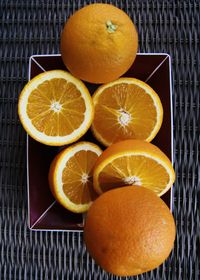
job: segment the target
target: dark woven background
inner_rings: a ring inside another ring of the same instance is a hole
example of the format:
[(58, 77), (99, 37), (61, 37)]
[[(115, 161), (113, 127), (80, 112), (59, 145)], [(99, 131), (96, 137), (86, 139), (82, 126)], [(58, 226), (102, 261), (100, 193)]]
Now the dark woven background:
[[(93, 1), (25, 0), (8, 1), (0, 0), (0, 82), (0, 180), (0, 279), (67, 279), (72, 280), (119, 279), (105, 273), (89, 258), (82, 241), (82, 233), (31, 232), (27, 226), (26, 160), (26, 152), (25, 147), (26, 135), (20, 124), (17, 114), (17, 103), (19, 92), (27, 81), (28, 59), (31, 54), (59, 53), (59, 44), (60, 32), (64, 22), (71, 13), (82, 6)], [(126, 11), (134, 21), (139, 29), (140, 52), (168, 52), (172, 57), (174, 110), (174, 149), (177, 178), (174, 188), (174, 213), (178, 231), (174, 251), (165, 264), (155, 271), (131, 279), (153, 279), (160, 280), (171, 279), (192, 280), (200, 279), (199, 250), (199, 214), (198, 193), (200, 189), (199, 166), (199, 107), (200, 49), (199, 42), (200, 14), (199, 1), (187, 1), (125, 0), (117, 1), (110, 1)]]

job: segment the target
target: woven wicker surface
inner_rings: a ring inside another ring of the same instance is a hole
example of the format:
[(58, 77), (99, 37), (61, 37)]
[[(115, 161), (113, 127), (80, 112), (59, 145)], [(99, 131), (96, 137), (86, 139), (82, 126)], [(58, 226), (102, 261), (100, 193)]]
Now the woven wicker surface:
[[(27, 79), (28, 59), (31, 54), (59, 53), (59, 43), (60, 31), (66, 18), (75, 10), (92, 1), (26, 0), (16, 0), (10, 1), (0, 0), (0, 55), (1, 59), (0, 68), (1, 80), (0, 93), (0, 233), (0, 279), (68, 279), (72, 280), (85, 279), (120, 279), (104, 272), (91, 260), (84, 247), (81, 233), (43, 232), (33, 232), (28, 229), (27, 224), (26, 162), (26, 154), (25, 145), (26, 135), (20, 124), (17, 114), (17, 102), (19, 93)], [(199, 104), (200, 50), (198, 29), (200, 25), (200, 9), (198, 0), (194, 1), (123, 0), (119, 1), (110, 1), (126, 11), (131, 17), (139, 28), (140, 52), (168, 52), (172, 58), (174, 110), (174, 153), (177, 178), (174, 188), (174, 214), (177, 226), (177, 237), (174, 250), (169, 259), (157, 270), (131, 279), (174, 279), (193, 280), (200, 279), (200, 265), (198, 253), (200, 249), (199, 242), (200, 227), (198, 198), (200, 201), (199, 164), (198, 148), (200, 143), (198, 127), (199, 123)]]

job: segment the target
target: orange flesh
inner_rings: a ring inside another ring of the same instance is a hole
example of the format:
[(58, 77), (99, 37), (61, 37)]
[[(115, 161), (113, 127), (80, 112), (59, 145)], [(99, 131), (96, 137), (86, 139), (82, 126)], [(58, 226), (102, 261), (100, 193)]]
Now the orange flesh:
[[(34, 90), (32, 92), (28, 99), (27, 112), (28, 116), (37, 130), (46, 134), (50, 136), (63, 136), (67, 135), (71, 133), (80, 126), (84, 119), (84, 114), (86, 109), (84, 101), (79, 90), (72, 83), (68, 82), (64, 79), (60, 78), (55, 78), (51, 80), (46, 81), (41, 84)], [(51, 108), (54, 103), (59, 104), (55, 106), (60, 106), (56, 112)]]
[(153, 101), (151, 97), (140, 87), (136, 85), (124, 83), (122, 83), (106, 89), (99, 95), (98, 100), (96, 105), (95, 103), (95, 114), (94, 123), (95, 131), (99, 132), (107, 142), (112, 143), (116, 142), (120, 140), (129, 139), (144, 139), (148, 138), (154, 127), (156, 123), (157, 119), (157, 114), (155, 106)]
[[(81, 151), (76, 153), (73, 157), (68, 160), (62, 175), (63, 189), (64, 192), (69, 199), (73, 202), (77, 204), (82, 204), (87, 203), (93, 200), (97, 197), (97, 195), (93, 189), (92, 178), (93, 168), (98, 156), (97, 154), (91, 151)], [(88, 176), (88, 179), (86, 183), (82, 182), (82, 176), (84, 176), (84, 174)]]
[(147, 188), (151, 189), (153, 188), (155, 192), (159, 194), (166, 186), (170, 179), (168, 174), (164, 168), (154, 160), (144, 156), (134, 155), (130, 156), (124, 156), (116, 159), (107, 165), (105, 167), (102, 171), (99, 176), (100, 189), (104, 192), (110, 189), (117, 187), (121, 187), (127, 185), (141, 185)]

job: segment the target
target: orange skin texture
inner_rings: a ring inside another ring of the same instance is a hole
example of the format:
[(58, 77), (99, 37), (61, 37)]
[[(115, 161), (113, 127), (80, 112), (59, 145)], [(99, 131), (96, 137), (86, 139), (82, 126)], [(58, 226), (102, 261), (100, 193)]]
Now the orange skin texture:
[(87, 249), (96, 262), (106, 271), (121, 276), (128, 276), (137, 275), (153, 269), (159, 266), (169, 255), (173, 247), (176, 233), (175, 223), (172, 215), (169, 209), (165, 203), (151, 191), (142, 187), (130, 186), (109, 191), (100, 196), (92, 205), (89, 210), (85, 223), (84, 234), (84, 238)]
[[(124, 74), (130, 67), (133, 63), (135, 59), (138, 46), (138, 35), (135, 27), (133, 23), (126, 13), (114, 6), (109, 4), (98, 3), (89, 5), (77, 11), (69, 18), (64, 27), (61, 37), (61, 53), (63, 61), (65, 65), (73, 75), (83, 80), (93, 83), (104, 83), (112, 81)], [(109, 32), (106, 24), (110, 21), (116, 28), (116, 30)]]

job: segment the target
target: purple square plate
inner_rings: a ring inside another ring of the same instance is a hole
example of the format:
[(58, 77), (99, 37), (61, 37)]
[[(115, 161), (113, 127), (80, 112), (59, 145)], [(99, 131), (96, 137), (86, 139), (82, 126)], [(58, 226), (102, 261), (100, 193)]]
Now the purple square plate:
[[(27, 176), (28, 198), (28, 222), (31, 230), (43, 230), (66, 231), (82, 231), (83, 227), (83, 215), (79, 214), (75, 214), (68, 211), (56, 202), (50, 191), (48, 184), (48, 171), (52, 160), (60, 148), (47, 146), (35, 141), (31, 137), (27, 136)], [(138, 53), (135, 62), (129, 70), (124, 76), (137, 78), (148, 83), (159, 95), (164, 108), (164, 117), (162, 126), (156, 137), (152, 142), (158, 146), (162, 151), (166, 153), (173, 163), (173, 138), (172, 97), (171, 74), (171, 64), (170, 55), (163, 53), (148, 53), (146, 54)], [(66, 69), (59, 54), (51, 55), (34, 55), (30, 57), (29, 64), (29, 80), (35, 76), (44, 71), (56, 69)], [(172, 211), (172, 188), (162, 198)], [(90, 131), (82, 138), (85, 140), (96, 142)], [(97, 85), (87, 84), (91, 94), (96, 89)]]

